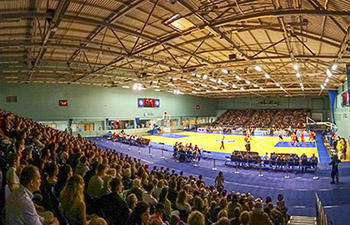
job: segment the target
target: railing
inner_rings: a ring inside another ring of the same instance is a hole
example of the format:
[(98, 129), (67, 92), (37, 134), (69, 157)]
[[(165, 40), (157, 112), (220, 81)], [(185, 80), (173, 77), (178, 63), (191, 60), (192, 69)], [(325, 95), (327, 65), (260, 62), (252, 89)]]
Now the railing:
[(333, 224), (329, 222), (327, 216), (317, 193), (315, 193), (316, 199), (316, 211), (317, 225), (331, 225)]

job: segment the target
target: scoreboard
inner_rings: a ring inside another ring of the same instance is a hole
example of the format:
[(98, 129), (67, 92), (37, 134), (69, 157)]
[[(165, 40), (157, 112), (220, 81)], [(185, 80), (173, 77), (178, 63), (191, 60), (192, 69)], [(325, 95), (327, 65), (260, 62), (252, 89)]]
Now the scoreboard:
[(138, 107), (149, 108), (159, 108), (160, 106), (160, 101), (159, 99), (149, 98), (138, 98)]
[(341, 98), (342, 98), (341, 101), (341, 105), (344, 106), (349, 106), (350, 104), (350, 91), (349, 91), (342, 93)]

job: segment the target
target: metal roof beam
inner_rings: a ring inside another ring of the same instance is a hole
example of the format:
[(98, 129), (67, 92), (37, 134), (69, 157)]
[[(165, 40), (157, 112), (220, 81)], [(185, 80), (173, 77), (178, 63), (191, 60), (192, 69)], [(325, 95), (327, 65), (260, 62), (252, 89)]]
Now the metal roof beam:
[(49, 40), (49, 39), (53, 37), (61, 21), (63, 16), (67, 9), (70, 3), (70, 0), (60, 0), (56, 9), (53, 15), (52, 20), (49, 25), (49, 28), (45, 35), (41, 45), (40, 48), (39, 52), (32, 66), (31, 70), (28, 74), (27, 81), (31, 80), (32, 75), (46, 51), (46, 45)]

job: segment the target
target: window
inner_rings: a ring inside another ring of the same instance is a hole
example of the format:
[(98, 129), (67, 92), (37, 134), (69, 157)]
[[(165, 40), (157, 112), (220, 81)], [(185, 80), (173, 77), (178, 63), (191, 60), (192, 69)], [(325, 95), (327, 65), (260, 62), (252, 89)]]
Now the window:
[(6, 96), (6, 102), (9, 103), (17, 103), (17, 96)]

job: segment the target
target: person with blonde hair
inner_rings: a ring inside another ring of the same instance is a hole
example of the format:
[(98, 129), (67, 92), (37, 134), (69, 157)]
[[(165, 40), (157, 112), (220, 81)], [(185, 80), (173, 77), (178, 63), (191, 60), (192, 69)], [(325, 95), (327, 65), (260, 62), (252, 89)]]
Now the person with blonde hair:
[(200, 212), (196, 210), (192, 212), (191, 213), (188, 218), (187, 220), (187, 224), (190, 225), (205, 225), (205, 216)]
[(175, 204), (177, 209), (179, 210), (181, 219), (185, 221), (187, 220), (188, 215), (191, 211), (192, 209), (189, 203), (188, 202), (187, 197), (187, 193), (183, 190), (182, 190), (178, 193), (177, 197), (176, 202)]
[(86, 212), (86, 207), (84, 199), (84, 182), (83, 178), (79, 175), (74, 175), (69, 179), (60, 194), (60, 200), (63, 213), (68, 220), (70, 224), (75, 225), (87, 225)]

